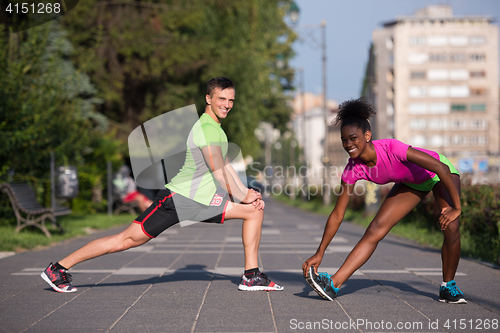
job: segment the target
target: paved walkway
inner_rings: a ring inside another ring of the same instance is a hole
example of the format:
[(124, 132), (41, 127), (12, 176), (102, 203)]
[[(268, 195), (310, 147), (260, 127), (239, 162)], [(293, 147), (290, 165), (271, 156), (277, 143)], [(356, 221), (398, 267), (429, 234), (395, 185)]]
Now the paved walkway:
[[(461, 260), (456, 280), (469, 300), (467, 305), (439, 304), (437, 294), (441, 280), (440, 253), (436, 251), (390, 235), (383, 241), (367, 264), (344, 284), (335, 302), (324, 301), (306, 284), (300, 269), (304, 260), (313, 254), (319, 243), (325, 221), (324, 217), (290, 208), (268, 199), (260, 252), (261, 267), (273, 280), (285, 286), (284, 292), (241, 292), (237, 290), (243, 263), (243, 249), (241, 243), (241, 221), (228, 221), (222, 226), (199, 223), (188, 227), (173, 227), (144, 246), (124, 252), (105, 256), (80, 264), (71, 270), (78, 292), (71, 294), (54, 293), (39, 276), (49, 262), (58, 260), (91, 240), (121, 230), (114, 229), (63, 243), (44, 250), (27, 252), (0, 260), (0, 332), (233, 332), (317, 332), (326, 331), (349, 332), (475, 332), (498, 332), (500, 323), (500, 271), (468, 260)], [(333, 273), (364, 232), (364, 228), (344, 222), (329, 249), (319, 270)]]

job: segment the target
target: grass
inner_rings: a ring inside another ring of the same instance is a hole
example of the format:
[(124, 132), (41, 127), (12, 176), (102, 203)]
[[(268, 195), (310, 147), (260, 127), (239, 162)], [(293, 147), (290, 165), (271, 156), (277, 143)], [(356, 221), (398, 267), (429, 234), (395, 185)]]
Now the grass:
[(129, 223), (135, 218), (135, 215), (125, 214), (108, 216), (107, 214), (72, 214), (67, 216), (59, 217), (58, 220), (65, 232), (61, 234), (59, 230), (52, 228), (50, 221), (46, 225), (53, 237), (47, 238), (39, 228), (33, 227), (26, 227), (16, 234), (14, 225), (4, 225), (0, 226), (0, 251), (11, 251), (20, 252), (25, 250), (29, 250), (49, 245), (72, 238), (89, 234), (97, 230), (101, 230)]

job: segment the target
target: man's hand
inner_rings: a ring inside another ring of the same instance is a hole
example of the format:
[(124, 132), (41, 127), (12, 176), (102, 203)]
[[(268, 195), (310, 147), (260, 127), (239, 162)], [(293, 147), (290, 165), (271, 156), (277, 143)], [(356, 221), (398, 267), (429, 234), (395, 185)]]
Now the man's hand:
[(442, 231), (446, 229), (448, 225), (460, 216), (461, 212), (461, 210), (456, 209), (452, 207), (447, 207), (442, 209), (440, 214), (439, 221), (440, 226)]
[(252, 204), (255, 208), (259, 210), (263, 210), (265, 206), (265, 204), (263, 200), (261, 199), (257, 199), (256, 201), (252, 202)]
[(261, 200), (262, 199), (262, 195), (258, 192), (252, 189), (248, 189), (247, 193), (245, 197), (241, 202), (241, 203), (248, 204), (252, 203), (257, 200)]
[(322, 261), (323, 255), (322, 255), (318, 253), (315, 254), (304, 262), (302, 268), (304, 277), (307, 277), (308, 272), (310, 267), (313, 266), (315, 274), (318, 275), (318, 274), (317, 270)]

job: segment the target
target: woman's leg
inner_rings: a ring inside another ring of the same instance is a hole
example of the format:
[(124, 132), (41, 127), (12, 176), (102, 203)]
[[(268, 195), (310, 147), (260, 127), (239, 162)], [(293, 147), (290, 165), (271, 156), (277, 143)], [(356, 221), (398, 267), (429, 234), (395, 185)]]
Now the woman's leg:
[[(459, 218), (450, 223), (443, 232), (444, 238), (441, 255), (442, 257), (442, 261), (443, 281), (447, 282), (453, 280), (459, 263), (461, 249), (459, 223)], [(439, 207), (441, 209), (452, 206), (452, 203), (448, 192), (442, 182), (440, 182), (434, 186), (433, 193)], [(460, 195), (461, 188), (460, 183), (460, 177), (455, 174), (451, 174), (456, 187)]]
[(386, 198), (378, 212), (368, 227), (365, 233), (361, 239), (352, 250), (341, 267), (332, 277), (335, 287), (339, 287), (359, 268), (368, 260), (375, 250), (379, 241), (383, 239), (390, 230), (425, 197), (426, 193), (412, 189), (402, 184), (395, 184)]

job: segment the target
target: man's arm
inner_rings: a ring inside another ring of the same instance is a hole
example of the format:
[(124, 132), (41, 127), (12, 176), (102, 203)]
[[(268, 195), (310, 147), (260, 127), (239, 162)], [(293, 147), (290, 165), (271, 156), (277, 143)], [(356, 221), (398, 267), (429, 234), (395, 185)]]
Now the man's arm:
[(260, 193), (250, 190), (244, 186), (238, 178), (236, 173), (229, 163), (230, 168), (226, 168), (226, 163), (223, 157), (221, 147), (216, 145), (211, 146), (206, 146), (202, 148), (203, 155), (206, 163), (211, 171), (214, 177), (224, 190), (225, 190), (233, 197), (236, 202), (249, 203), (261, 198)]

